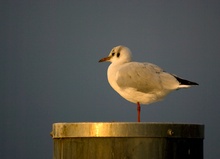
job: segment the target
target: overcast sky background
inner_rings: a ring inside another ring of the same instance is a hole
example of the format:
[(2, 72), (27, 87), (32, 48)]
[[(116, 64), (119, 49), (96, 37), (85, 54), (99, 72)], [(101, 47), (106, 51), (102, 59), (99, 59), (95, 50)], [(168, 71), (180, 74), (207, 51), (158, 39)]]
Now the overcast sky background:
[(167, 71), (196, 82), (201, 85), (187, 89), (176, 91), (171, 94), (163, 101), (142, 108), (142, 122), (167, 122), (196, 123), (205, 124), (204, 159), (217, 159), (220, 155), (220, 128), (219, 124), (220, 118), (219, 94), (220, 83), (220, 1), (209, 0), (205, 1), (104, 1), (88, 1), (88, 2), (47, 0), (33, 1), (14, 1), (10, 0), (0, 2), (0, 71), (0, 94), (0, 120), (1, 124), (0, 133), (0, 159), (7, 159), (47, 159), (52, 158), (53, 150), (53, 141), (49, 134), (52, 129), (52, 124), (58, 122), (104, 122), (108, 121), (131, 122), (136, 121), (136, 105), (127, 101), (119, 96), (108, 84), (106, 73), (109, 63), (98, 63), (99, 59), (107, 56), (113, 47), (119, 45), (124, 45), (132, 49), (134, 61), (150, 62), (158, 65)]

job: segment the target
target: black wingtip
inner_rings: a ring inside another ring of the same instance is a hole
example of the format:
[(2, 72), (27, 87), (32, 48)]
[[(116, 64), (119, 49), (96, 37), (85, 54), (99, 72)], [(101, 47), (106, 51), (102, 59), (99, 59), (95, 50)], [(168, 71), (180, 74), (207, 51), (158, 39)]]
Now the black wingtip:
[(181, 85), (200, 85), (198, 83), (190, 81), (180, 78), (176, 76), (174, 76), (178, 81), (180, 84)]

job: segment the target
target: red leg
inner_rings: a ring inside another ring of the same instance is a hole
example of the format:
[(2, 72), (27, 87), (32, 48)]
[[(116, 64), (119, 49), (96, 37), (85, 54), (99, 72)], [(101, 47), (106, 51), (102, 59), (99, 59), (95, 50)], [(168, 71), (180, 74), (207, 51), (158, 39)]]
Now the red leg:
[(138, 118), (137, 116), (138, 122), (140, 122), (140, 117), (141, 107), (139, 102), (137, 102), (137, 110)]

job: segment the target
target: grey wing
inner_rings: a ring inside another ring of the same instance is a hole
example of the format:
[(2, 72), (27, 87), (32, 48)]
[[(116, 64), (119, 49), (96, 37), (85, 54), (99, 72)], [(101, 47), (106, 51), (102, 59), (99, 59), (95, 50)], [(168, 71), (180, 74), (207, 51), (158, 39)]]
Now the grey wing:
[(161, 89), (162, 85), (161, 84), (160, 73), (164, 71), (159, 67), (153, 64), (149, 63), (142, 63), (132, 62), (127, 64), (126, 64), (121, 68), (119, 70), (116, 75), (116, 81), (120, 88), (121, 87), (122, 89), (127, 88), (132, 88), (137, 90), (138, 91), (148, 93), (152, 92), (156, 90)]

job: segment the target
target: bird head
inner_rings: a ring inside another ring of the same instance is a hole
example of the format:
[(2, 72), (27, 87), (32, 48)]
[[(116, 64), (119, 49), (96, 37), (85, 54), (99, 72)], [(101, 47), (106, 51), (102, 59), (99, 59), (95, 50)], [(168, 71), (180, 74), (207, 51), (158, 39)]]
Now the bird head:
[(117, 63), (123, 63), (130, 62), (132, 57), (132, 54), (129, 48), (128, 48), (124, 46), (120, 45), (118, 46), (117, 46), (113, 48), (108, 56), (108, 57), (103, 58), (99, 60), (99, 62), (103, 62), (108, 61), (116, 64)]

